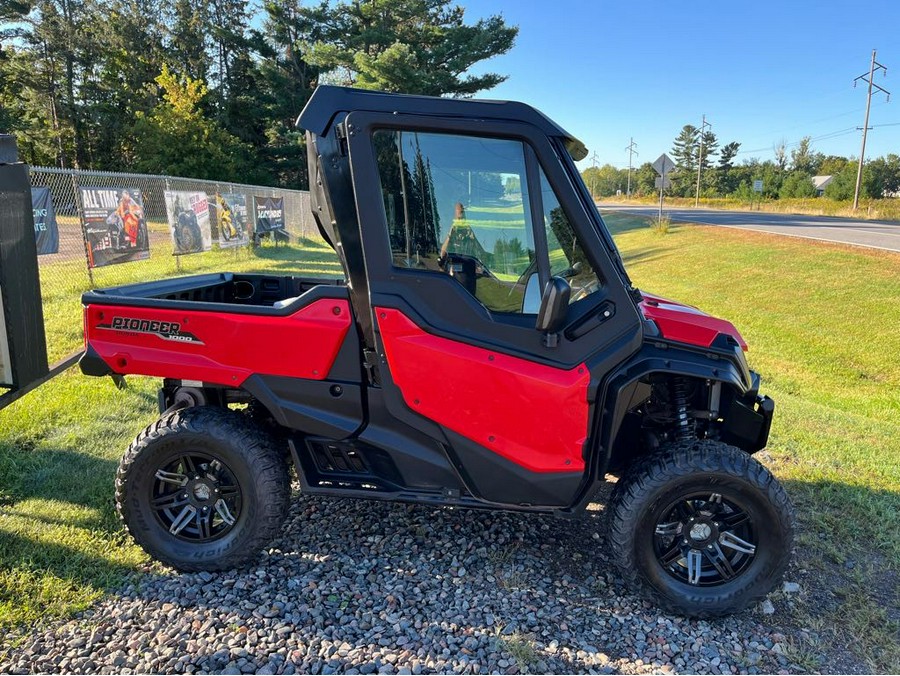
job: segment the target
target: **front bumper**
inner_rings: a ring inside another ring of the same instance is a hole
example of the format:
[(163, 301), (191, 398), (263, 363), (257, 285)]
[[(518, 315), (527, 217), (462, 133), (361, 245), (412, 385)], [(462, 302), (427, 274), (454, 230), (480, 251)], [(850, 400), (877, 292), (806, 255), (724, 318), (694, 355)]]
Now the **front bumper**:
[(737, 446), (750, 453), (754, 453), (764, 448), (767, 444), (776, 402), (769, 397), (758, 393), (760, 381), (759, 375), (751, 371), (751, 386), (747, 393), (733, 400), (725, 413), (722, 431), (722, 441)]

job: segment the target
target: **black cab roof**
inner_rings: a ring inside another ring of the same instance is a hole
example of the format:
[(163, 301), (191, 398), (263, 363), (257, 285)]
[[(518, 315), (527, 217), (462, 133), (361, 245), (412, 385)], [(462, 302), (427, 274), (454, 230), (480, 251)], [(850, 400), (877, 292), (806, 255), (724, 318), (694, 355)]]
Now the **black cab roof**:
[(401, 94), (326, 85), (320, 85), (313, 93), (297, 120), (297, 126), (321, 136), (327, 133), (336, 115), (341, 112), (363, 111), (473, 118), (518, 121), (533, 125), (549, 136), (561, 137), (574, 160), (582, 160), (587, 154), (587, 150), (581, 142), (535, 108), (521, 102), (451, 98)]

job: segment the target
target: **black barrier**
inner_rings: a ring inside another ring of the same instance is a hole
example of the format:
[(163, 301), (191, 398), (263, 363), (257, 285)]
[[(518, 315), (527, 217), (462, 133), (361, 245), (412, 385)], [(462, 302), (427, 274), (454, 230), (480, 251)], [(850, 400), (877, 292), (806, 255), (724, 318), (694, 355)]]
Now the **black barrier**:
[(39, 187), (32, 187), (32, 198), (35, 235), (38, 255), (56, 254), (59, 250), (59, 232), (52, 200), (52, 196), (49, 187)]
[(33, 215), (32, 195), (27, 164), (17, 162), (15, 141), (12, 136), (0, 135), (0, 386), (20, 390), (47, 376), (49, 372), (44, 328)]

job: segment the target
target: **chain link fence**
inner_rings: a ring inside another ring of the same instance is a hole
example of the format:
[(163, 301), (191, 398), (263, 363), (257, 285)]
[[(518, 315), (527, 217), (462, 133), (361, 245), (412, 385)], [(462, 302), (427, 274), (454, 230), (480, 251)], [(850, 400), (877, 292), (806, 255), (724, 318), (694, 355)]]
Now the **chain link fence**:
[[(340, 265), (330, 263), (331, 252), (322, 241), (310, 211), (309, 192), (251, 185), (167, 176), (30, 167), (32, 188), (49, 187), (59, 233), (59, 252), (38, 256), (45, 326), (51, 363), (82, 348), (81, 293), (90, 289), (196, 273), (222, 271), (278, 271), (284, 275), (307, 270), (311, 251), (313, 260), (320, 260), (319, 273), (340, 277)], [(140, 190), (149, 244), (149, 259), (89, 268), (82, 224), (81, 188), (95, 188)], [(250, 229), (257, 220), (255, 198), (283, 198), (285, 229), (289, 236), (288, 244), (269, 238), (256, 247), (251, 236), (246, 247), (218, 248), (216, 209), (216, 193), (244, 195)], [(211, 250), (187, 255), (175, 255), (164, 195), (166, 191), (203, 192), (209, 202), (213, 246)]]

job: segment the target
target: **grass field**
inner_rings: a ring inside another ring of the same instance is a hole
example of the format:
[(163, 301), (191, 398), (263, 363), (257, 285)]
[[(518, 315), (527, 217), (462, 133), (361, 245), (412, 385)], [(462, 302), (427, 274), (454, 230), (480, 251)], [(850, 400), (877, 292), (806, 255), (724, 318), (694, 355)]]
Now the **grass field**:
[[(673, 226), (665, 236), (653, 232), (643, 219), (613, 214), (607, 217), (635, 283), (646, 290), (685, 301), (734, 321), (750, 344), (749, 361), (763, 376), (764, 390), (778, 402), (769, 450), (761, 457), (785, 483), (798, 511), (801, 525), (792, 576), (803, 588), (789, 617), (779, 620), (798, 627), (810, 627), (869, 663), (873, 671), (900, 671), (898, 624), (900, 557), (900, 331), (900, 255), (740, 231), (696, 226)], [(124, 577), (151, 564), (120, 531), (111, 506), (115, 463), (133, 436), (155, 417), (155, 381), (131, 377), (129, 390), (119, 391), (106, 379), (89, 379), (72, 370), (0, 413), (0, 628), (71, 613), (85, 607)], [(303, 271), (335, 276), (340, 269), (329, 249), (311, 243), (303, 247), (234, 252), (184, 259), (185, 273), (224, 269)], [(72, 342), (82, 331), (77, 288), (46, 288), (51, 341)], [(171, 259), (160, 259), (158, 271), (134, 266), (143, 279), (170, 273)], [(797, 642), (812, 670), (818, 667), (819, 650)]]

